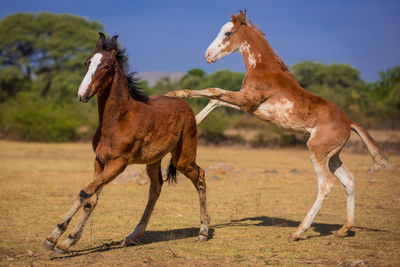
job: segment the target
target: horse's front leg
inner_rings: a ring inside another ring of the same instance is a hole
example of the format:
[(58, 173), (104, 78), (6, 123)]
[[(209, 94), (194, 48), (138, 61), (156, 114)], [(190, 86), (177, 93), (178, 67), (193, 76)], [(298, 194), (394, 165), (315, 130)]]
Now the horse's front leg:
[[(67, 220), (65, 227), (59, 232), (57, 232), (57, 238), (52, 240), (53, 236), (57, 229), (60, 230), (59, 224), (57, 227), (50, 235), (45, 242), (45, 247), (50, 248), (52, 247), (46, 244), (50, 244), (54, 247), (58, 238), (66, 229), (70, 220), (80, 207), (84, 206), (83, 212), (76, 225), (73, 231), (64, 242), (56, 246), (55, 251), (59, 253), (64, 253), (68, 252), (69, 247), (76, 243), (80, 239), (84, 226), (95, 207), (101, 190), (104, 185), (110, 182), (124, 170), (127, 164), (125, 160), (118, 158), (117, 159), (109, 161), (105, 166), (103, 171), (101, 172), (102, 167), (98, 169), (99, 174), (94, 179), (94, 180), (81, 190), (77, 200), (71, 209), (64, 218), (68, 217), (68, 215), (72, 214)], [(95, 171), (96, 173), (96, 166)]]
[(210, 100), (207, 106), (196, 115), (196, 124), (199, 125), (202, 120), (212, 111), (216, 108), (220, 106), (223, 106), (233, 108), (239, 110), (241, 110), (240, 107), (218, 100), (214, 99), (210, 99)]
[[(59, 238), (66, 230), (68, 226), (70, 221), (72, 218), (83, 204), (80, 200), (79, 197), (78, 199), (73, 205), (71, 208), (63, 218), (57, 225), (56, 227), (51, 233), (45, 240), (43, 244), (43, 246), (47, 249), (52, 250), (57, 243), (57, 242)], [(97, 177), (103, 170), (104, 166), (101, 162), (96, 159), (94, 162), (94, 177)]]
[(166, 96), (174, 97), (184, 99), (195, 97), (205, 97), (222, 101), (235, 106), (240, 107), (247, 101), (245, 97), (242, 92), (234, 92), (225, 90), (218, 88), (209, 88), (202, 90), (191, 90), (185, 89), (177, 91), (172, 91), (166, 94)]
[(52, 250), (55, 246), (60, 236), (64, 233), (68, 226), (70, 221), (82, 205), (82, 202), (78, 199), (67, 213), (57, 225), (56, 227), (45, 240), (43, 244), (43, 246), (47, 249)]

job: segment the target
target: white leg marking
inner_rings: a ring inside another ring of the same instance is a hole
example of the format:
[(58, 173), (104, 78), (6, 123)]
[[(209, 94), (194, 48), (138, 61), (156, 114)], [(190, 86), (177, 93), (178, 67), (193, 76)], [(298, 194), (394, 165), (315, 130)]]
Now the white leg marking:
[(298, 236), (306, 230), (311, 226), (313, 220), (320, 209), (324, 201), (329, 194), (333, 186), (329, 184), (326, 179), (326, 174), (322, 166), (318, 164), (316, 164), (314, 160), (311, 158), (312, 161), (314, 166), (314, 169), (317, 175), (318, 189), (318, 194), (316, 199), (312, 207), (298, 228), (295, 233)]
[(355, 198), (355, 187), (354, 178), (350, 171), (343, 165), (337, 169), (334, 173), (334, 174), (339, 180), (343, 186), (346, 192), (347, 198), (347, 219), (348, 223), (353, 224), (354, 224), (354, 220)]
[(219, 106), (223, 106), (230, 107), (239, 110), (241, 109), (238, 106), (224, 102), (219, 100), (211, 99), (206, 107), (200, 112), (196, 115), (196, 124), (199, 125), (202, 120), (212, 111)]

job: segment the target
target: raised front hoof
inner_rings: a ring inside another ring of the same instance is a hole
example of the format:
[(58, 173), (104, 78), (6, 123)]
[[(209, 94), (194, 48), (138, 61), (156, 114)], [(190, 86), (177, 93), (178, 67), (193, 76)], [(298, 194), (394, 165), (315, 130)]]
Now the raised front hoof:
[(176, 92), (172, 91), (171, 91), (166, 94), (165, 95), (165, 96), (170, 97), (176, 97)]
[(64, 249), (57, 246), (53, 249), (52, 253), (55, 255), (62, 255), (67, 254), (69, 253), (68, 249)]
[(45, 240), (43, 243), (43, 247), (48, 250), (53, 250), (54, 246), (55, 248), (56, 243), (54, 243), (46, 239)]
[(200, 235), (199, 235), (196, 240), (196, 242), (204, 242), (208, 241), (208, 236)]
[(299, 234), (293, 233), (288, 237), (288, 241), (291, 242), (303, 240), (307, 239), (306, 238), (298, 235)]

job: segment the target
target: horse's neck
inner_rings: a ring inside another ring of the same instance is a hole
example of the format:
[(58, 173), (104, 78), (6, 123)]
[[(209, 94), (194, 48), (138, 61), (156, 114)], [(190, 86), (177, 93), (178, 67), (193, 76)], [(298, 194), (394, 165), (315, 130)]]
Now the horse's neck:
[(239, 50), (243, 56), (246, 68), (246, 77), (245, 82), (249, 82), (254, 85), (254, 80), (257, 80), (257, 82), (268, 83), (274, 83), (282, 77), (282, 75), (289, 79), (293, 78), (286, 66), (283, 62), (275, 53), (271, 47), (266, 39), (259, 34), (254, 32), (249, 32), (244, 42)]
[(98, 96), (98, 105), (99, 121), (99, 125), (102, 126), (107, 119), (114, 120), (118, 118), (129, 110), (132, 110), (132, 106), (134, 103), (129, 94), (128, 84), (120, 71), (116, 71), (112, 82), (109, 88), (102, 94)]

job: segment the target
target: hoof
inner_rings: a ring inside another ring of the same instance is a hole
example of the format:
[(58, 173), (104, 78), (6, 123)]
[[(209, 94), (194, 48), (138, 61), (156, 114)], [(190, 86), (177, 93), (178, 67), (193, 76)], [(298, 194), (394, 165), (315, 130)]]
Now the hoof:
[(347, 236), (347, 231), (345, 232), (339, 230), (333, 234), (337, 237), (338, 237), (342, 238)]
[(130, 239), (127, 237), (123, 240), (122, 245), (123, 247), (134, 246), (132, 245), (138, 244), (135, 239)]
[(56, 255), (60, 255), (67, 254), (68, 253), (68, 249), (67, 251), (65, 251), (57, 247), (55, 247), (52, 252), (54, 252), (52, 253)]
[(53, 250), (54, 246), (55, 248), (56, 243), (54, 243), (46, 239), (45, 240), (43, 243), (43, 247), (48, 250)]
[(208, 241), (208, 237), (203, 235), (199, 235), (196, 241), (199, 242), (204, 242)]
[(293, 233), (289, 236), (288, 241), (291, 242), (302, 240), (304, 240), (307, 238), (303, 237), (302, 237), (294, 233)]

